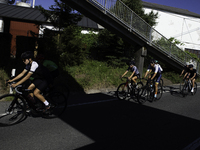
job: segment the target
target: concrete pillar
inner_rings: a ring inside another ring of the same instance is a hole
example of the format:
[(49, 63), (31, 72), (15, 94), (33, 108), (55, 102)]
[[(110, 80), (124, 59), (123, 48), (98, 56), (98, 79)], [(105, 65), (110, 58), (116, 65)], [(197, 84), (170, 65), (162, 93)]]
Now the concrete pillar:
[(144, 59), (145, 56), (147, 56), (147, 49), (144, 47), (140, 47), (135, 54), (135, 60), (136, 66), (138, 69), (140, 73), (140, 77), (142, 77), (143, 73)]

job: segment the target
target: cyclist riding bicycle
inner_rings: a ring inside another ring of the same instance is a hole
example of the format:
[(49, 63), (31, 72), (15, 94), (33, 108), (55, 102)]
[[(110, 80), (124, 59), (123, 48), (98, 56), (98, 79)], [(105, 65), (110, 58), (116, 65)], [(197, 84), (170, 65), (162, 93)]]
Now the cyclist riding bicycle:
[(197, 78), (197, 76), (196, 69), (194, 69), (192, 64), (189, 65), (189, 71), (185, 74), (187, 75), (185, 75), (187, 79), (189, 79), (192, 83), (192, 87), (191, 92), (194, 92), (194, 85), (195, 81)]
[(139, 77), (140, 79), (140, 74), (136, 66), (135, 67), (135, 62), (134, 61), (130, 61), (128, 65), (129, 65), (129, 67), (121, 77), (121, 78), (127, 74), (129, 70), (132, 72), (132, 73), (129, 78), (129, 80), (132, 80), (135, 84), (136, 85), (137, 85), (137, 81), (136, 81)]
[[(11, 85), (14, 88), (19, 85), (23, 83), (32, 77), (34, 78), (32, 82), (29, 86), (28, 89), (31, 90), (35, 89), (34, 90), (33, 94), (41, 101), (44, 103), (45, 107), (44, 113), (45, 112), (50, 109), (51, 106), (49, 102), (45, 99), (41, 93), (41, 91), (45, 90), (52, 81), (52, 78), (47, 68), (43, 67), (42, 65), (38, 65), (38, 63), (34, 61), (33, 60), (33, 56), (34, 58), (33, 52), (29, 51), (27, 51), (23, 53), (22, 52), (21, 57), (22, 59), (25, 65), (26, 65), (25, 68), (19, 75), (12, 79), (7, 82), (12, 82), (22, 78), (22, 79), (18, 81), (18, 82)], [(32, 93), (31, 95), (30, 93), (29, 97), (33, 97)]]
[(144, 78), (146, 78), (146, 76), (152, 72), (154, 72), (150, 75), (152, 76), (149, 76), (149, 79), (152, 80), (156, 79), (155, 82), (155, 91), (154, 98), (158, 97), (157, 96), (158, 89), (158, 85), (162, 76), (162, 72), (163, 70), (161, 66), (159, 65), (157, 60), (151, 60), (147, 70), (145, 74)]
[[(185, 77), (185, 75), (189, 70), (189, 62), (186, 62), (186, 64), (183, 69), (180, 75), (180, 78), (184, 73), (184, 77)], [(185, 78), (183, 78), (183, 79), (184, 79)]]

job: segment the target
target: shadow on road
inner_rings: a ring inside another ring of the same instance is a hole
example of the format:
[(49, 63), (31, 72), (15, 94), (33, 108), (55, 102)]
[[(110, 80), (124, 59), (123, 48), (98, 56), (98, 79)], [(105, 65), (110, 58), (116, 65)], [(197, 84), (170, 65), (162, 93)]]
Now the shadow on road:
[[(200, 133), (199, 126), (200, 128), (200, 121), (175, 114), (157, 109), (135, 103), (131, 101), (124, 101), (114, 100), (100, 103), (71, 107), (69, 107), (61, 119), (78, 130), (85, 135), (95, 141), (93, 144), (87, 145), (83, 147), (78, 148), (78, 150), (129, 150), (127, 149), (135, 150), (139, 149), (140, 150), (181, 150), (199, 137)], [(88, 101), (91, 99), (95, 100), (104, 99), (113, 99), (113, 97), (99, 93), (100, 94), (94, 94), (86, 95)]]

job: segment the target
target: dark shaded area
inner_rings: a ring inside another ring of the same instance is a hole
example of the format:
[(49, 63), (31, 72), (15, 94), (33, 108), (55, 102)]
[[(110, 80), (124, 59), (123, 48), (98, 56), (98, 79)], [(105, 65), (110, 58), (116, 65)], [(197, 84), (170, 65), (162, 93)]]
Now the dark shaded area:
[(0, 34), (0, 67), (4, 67), (4, 66), (8, 65), (10, 58), (10, 54), (11, 40), (12, 36), (11, 34), (1, 33)]
[[(199, 137), (200, 132), (199, 128), (200, 122), (197, 120), (189, 118), (171, 113), (157, 109), (138, 104), (130, 101), (113, 101), (100, 103), (73, 107), (69, 107), (66, 112), (61, 119), (75, 128), (96, 142), (77, 149), (80, 150), (109, 150), (113, 149), (118, 150), (126, 149), (143, 150), (153, 150), (157, 149), (168, 150), (180, 150), (184, 148)], [(113, 98), (102, 94), (93, 94), (89, 95), (85, 95), (83, 98), (89, 100), (90, 98), (97, 101), (103, 97), (107, 100)], [(72, 100), (76, 103), (76, 98)]]

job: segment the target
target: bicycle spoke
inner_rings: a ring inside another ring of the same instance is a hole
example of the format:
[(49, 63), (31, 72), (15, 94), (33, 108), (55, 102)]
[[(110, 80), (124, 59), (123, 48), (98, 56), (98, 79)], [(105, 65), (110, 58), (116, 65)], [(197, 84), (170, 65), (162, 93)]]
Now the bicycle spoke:
[(25, 103), (22, 99), (18, 98), (15, 103), (14, 102), (12, 106), (11, 103), (15, 98), (16, 95), (12, 94), (7, 94), (1, 97), (0, 98), (0, 126), (6, 126), (14, 124), (20, 121), (25, 115)]
[(129, 95), (128, 94), (129, 89), (126, 83), (121, 83), (123, 84), (120, 84), (117, 90), (117, 93), (116, 93), (119, 100), (120, 100), (127, 99), (125, 98)]

